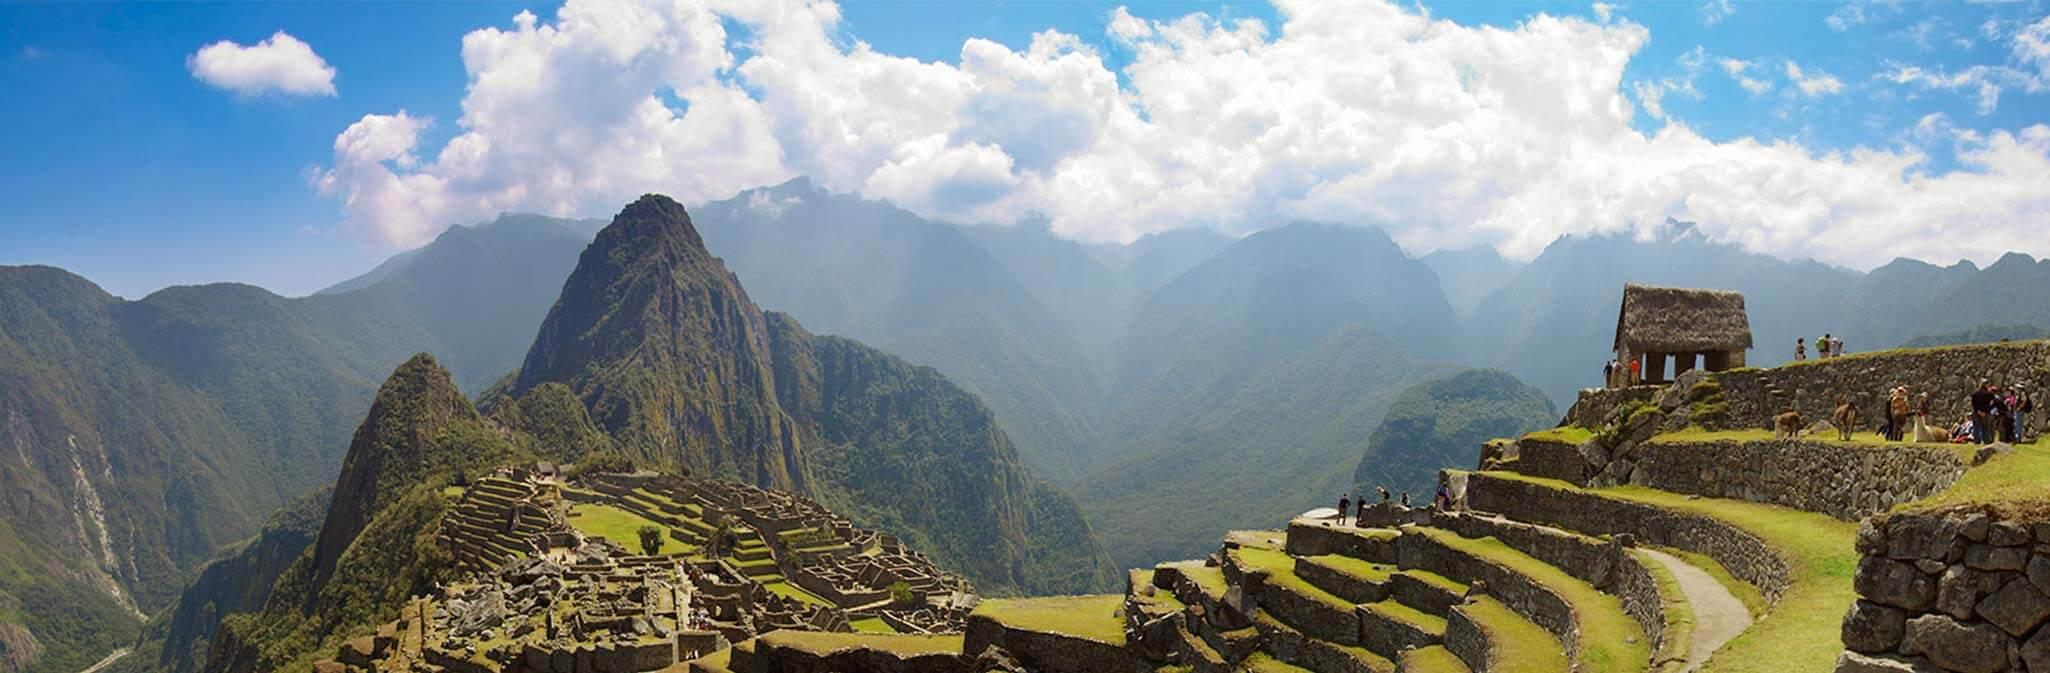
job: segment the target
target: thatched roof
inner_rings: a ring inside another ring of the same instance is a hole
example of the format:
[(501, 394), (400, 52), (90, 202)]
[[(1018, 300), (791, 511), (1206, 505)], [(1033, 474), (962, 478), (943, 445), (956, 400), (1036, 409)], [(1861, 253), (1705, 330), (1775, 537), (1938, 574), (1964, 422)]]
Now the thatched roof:
[(1648, 352), (1667, 353), (1739, 351), (1752, 347), (1753, 339), (1742, 294), (1731, 291), (1661, 287), (1630, 284), (1625, 286), (1617, 324), (1614, 349), (1637, 353)]

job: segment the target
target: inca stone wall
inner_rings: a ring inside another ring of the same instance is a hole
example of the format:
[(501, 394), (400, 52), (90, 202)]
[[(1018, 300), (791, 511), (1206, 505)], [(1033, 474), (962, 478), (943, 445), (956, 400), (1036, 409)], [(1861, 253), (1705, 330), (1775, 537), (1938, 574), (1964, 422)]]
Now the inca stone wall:
[(1433, 517), (1433, 525), (1469, 538), (1492, 537), (1517, 550), (1539, 560), (1618, 598), (1624, 609), (1650, 637), (1652, 649), (1656, 652), (1664, 643), (1666, 621), (1663, 602), (1655, 578), (1619, 541), (1603, 542), (1587, 537), (1535, 526), (1468, 514), (1441, 514)]
[(1562, 426), (1599, 427), (1615, 408), (1626, 405), (1649, 402), (1658, 390), (1659, 386), (1639, 386), (1630, 388), (1610, 389), (1584, 389), (1580, 391), (1578, 399), (1567, 411), (1561, 423)]
[(1882, 352), (1803, 362), (1766, 370), (1736, 370), (1712, 375), (1722, 386), (1722, 394), (1728, 405), (1728, 414), (1719, 422), (1703, 423), (1713, 429), (1770, 428), (1771, 418), (1790, 404), (1810, 421), (1828, 418), (1839, 396), (1859, 403), (1861, 431), (1879, 426), (1881, 405), (1894, 386), (1907, 385), (1912, 396), (1928, 392), (1933, 417), (1948, 425), (1969, 411), (1967, 397), (1983, 379), (2002, 385), (2026, 382), (2032, 390), (2043, 391), (2050, 380), (2050, 340)]
[(1643, 543), (1700, 553), (1717, 560), (1735, 576), (1758, 587), (1768, 602), (1776, 603), (1789, 584), (1788, 564), (1758, 537), (1710, 517), (1646, 505), (1583, 492), (1567, 491), (1484, 473), (1473, 473), (1468, 476), (1466, 503), (1473, 509), (1497, 513), (1516, 520), (1547, 525), (1594, 535), (1631, 534)]
[(1881, 446), (1805, 441), (1653, 441), (1638, 446), (1629, 483), (1671, 492), (1775, 504), (1852, 521), (1887, 510), (1897, 504), (1932, 495), (1953, 484), (1968, 466), (1960, 452), (1947, 445), (1898, 443)]
[(1863, 556), (1853, 584), (1860, 598), (1843, 618), (1842, 639), (1846, 649), (1839, 660), (1838, 673), (1867, 673), (1941, 670), (1957, 673), (2050, 672), (2050, 608), (2050, 521), (2040, 515), (2014, 519), (1989, 509), (1905, 514), (1875, 517), (1860, 528), (1856, 547)]

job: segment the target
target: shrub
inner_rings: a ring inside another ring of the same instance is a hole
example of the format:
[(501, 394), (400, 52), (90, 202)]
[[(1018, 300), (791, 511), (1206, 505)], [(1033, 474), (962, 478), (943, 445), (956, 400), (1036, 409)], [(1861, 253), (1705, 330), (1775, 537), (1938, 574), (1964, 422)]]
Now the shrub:
[(900, 581), (889, 585), (888, 590), (894, 606), (901, 607), (912, 607), (917, 601), (917, 597), (908, 583)]
[(651, 556), (658, 554), (663, 546), (663, 535), (661, 529), (651, 525), (643, 525), (636, 530), (644, 554)]

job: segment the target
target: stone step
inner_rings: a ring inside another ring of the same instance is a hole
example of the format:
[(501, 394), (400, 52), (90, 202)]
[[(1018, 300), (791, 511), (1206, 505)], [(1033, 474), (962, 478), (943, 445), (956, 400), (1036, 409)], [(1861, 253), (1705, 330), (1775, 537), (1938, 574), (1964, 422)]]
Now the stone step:
[(1371, 603), (1386, 599), (1389, 594), (1389, 585), (1395, 565), (1375, 563), (1336, 554), (1295, 558), (1295, 574), (1317, 587), (1354, 603)]
[(1490, 597), (1478, 597), (1453, 609), (1445, 631), (1445, 649), (1459, 658), (1472, 673), (1505, 673), (1509, 671), (1568, 671), (1570, 665), (1563, 648), (1551, 633)]
[(1232, 668), (1231, 663), (1213, 647), (1202, 638), (1194, 634), (1185, 625), (1176, 627), (1177, 634), (1175, 642), (1170, 645), (1169, 650), (1175, 661), (1189, 667), (1192, 673), (1229, 673)]
[(1465, 538), (1446, 530), (1415, 527), (1405, 530), (1400, 552), (1404, 568), (1421, 568), (1470, 585), (1477, 580), (1486, 580), (1487, 592), (1558, 638), (1579, 665), (1598, 661), (1617, 673), (1647, 670), (1651, 660), (1650, 641), (1639, 624), (1624, 611), (1619, 600), (1561, 570), (1492, 538)]
[(1280, 661), (1318, 673), (1394, 673), (1395, 667), (1393, 662), (1361, 647), (1343, 645), (1310, 637), (1281, 622), (1263, 610), (1254, 617), (1254, 627), (1260, 633), (1264, 651)]
[(1234, 569), (1226, 576), (1239, 575), (1241, 587), (1253, 595), (1261, 611), (1272, 615), (1293, 628), (1311, 637), (1347, 646), (1360, 645), (1360, 622), (1354, 611), (1357, 604), (1312, 585), (1295, 574), (1293, 558), (1280, 551), (1243, 547), (1226, 552), (1227, 567)]
[(1446, 628), (1446, 620), (1391, 599), (1358, 607), (1362, 645), (1370, 651), (1385, 657), (1394, 657), (1406, 649), (1441, 644)]

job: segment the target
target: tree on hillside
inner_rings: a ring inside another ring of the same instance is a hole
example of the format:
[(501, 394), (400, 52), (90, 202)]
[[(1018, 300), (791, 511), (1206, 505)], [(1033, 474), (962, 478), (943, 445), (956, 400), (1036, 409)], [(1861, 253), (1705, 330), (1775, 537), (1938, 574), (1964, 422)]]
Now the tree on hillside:
[(644, 525), (636, 529), (644, 554), (652, 556), (658, 554), (663, 546), (662, 530), (654, 526)]

